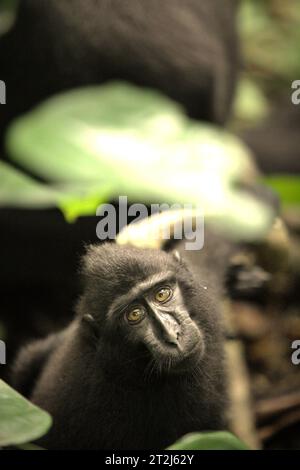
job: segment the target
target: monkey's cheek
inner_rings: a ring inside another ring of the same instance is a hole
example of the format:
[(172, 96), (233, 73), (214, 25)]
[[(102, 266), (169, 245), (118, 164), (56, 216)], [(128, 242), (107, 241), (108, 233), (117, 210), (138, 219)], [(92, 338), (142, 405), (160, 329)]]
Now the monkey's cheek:
[(204, 335), (200, 328), (194, 323), (188, 325), (188, 328), (184, 328), (181, 338), (181, 346), (182, 354), (187, 357), (188, 356), (194, 354), (202, 356), (204, 355), (205, 347), (205, 340)]
[(169, 373), (182, 374), (186, 374), (192, 369), (200, 362), (203, 357), (205, 353), (205, 345), (204, 336), (202, 332), (196, 327), (191, 329), (182, 337), (178, 348), (174, 348), (173, 350), (169, 351), (167, 358), (172, 365), (169, 369)]
[(183, 353), (184, 359), (189, 359), (191, 362), (200, 360), (204, 355), (205, 351), (205, 346), (204, 335), (197, 329), (194, 330), (187, 335), (186, 344)]

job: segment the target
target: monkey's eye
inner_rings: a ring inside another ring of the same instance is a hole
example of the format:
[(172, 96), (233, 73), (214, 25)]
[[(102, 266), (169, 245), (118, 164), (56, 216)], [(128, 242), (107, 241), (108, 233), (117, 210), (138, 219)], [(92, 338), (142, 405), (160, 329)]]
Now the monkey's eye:
[(143, 309), (139, 307), (136, 307), (126, 313), (126, 317), (129, 324), (137, 324), (142, 321), (145, 315), (145, 313)]
[(160, 303), (164, 303), (168, 301), (172, 296), (173, 292), (169, 287), (163, 287), (156, 291), (155, 296), (155, 300)]

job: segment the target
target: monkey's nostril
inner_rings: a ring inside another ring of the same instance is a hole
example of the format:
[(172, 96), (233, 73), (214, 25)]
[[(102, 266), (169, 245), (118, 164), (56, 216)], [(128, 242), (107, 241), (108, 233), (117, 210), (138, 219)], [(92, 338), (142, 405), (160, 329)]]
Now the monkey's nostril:
[(177, 347), (178, 345), (177, 340), (173, 339), (175, 340), (172, 340), (168, 339), (167, 341), (166, 339), (166, 343), (170, 346), (173, 347)]
[(179, 333), (179, 332), (174, 333), (172, 334), (168, 334), (165, 338), (166, 343), (171, 346), (176, 347), (178, 347)]

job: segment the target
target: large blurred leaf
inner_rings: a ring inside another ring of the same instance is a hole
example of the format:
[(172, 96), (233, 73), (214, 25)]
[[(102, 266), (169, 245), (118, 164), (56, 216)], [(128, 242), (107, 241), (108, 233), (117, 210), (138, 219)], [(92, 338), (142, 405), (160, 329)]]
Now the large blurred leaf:
[(41, 184), (5, 163), (0, 161), (0, 206), (11, 207), (52, 207), (56, 205), (58, 201), (58, 193), (44, 185)]
[(176, 442), (176, 443), (169, 447), (170, 450), (248, 450), (247, 446), (236, 437), (230, 433), (226, 432), (210, 432), (208, 433), (195, 433), (189, 434), (184, 437)]
[(37, 439), (46, 433), (51, 425), (51, 418), (48, 414), (32, 404), (1, 380), (0, 381), (0, 447), (24, 444)]
[[(7, 145), (12, 158), (24, 167), (49, 181), (65, 185), (87, 185), (98, 190), (103, 199), (127, 195), (130, 200), (145, 202), (187, 203), (200, 206), (208, 216), (232, 235), (250, 239), (260, 237), (268, 230), (273, 216), (268, 209), (244, 192), (235, 189), (238, 182), (255, 183), (256, 174), (250, 156), (239, 140), (223, 130), (191, 121), (186, 117), (179, 106), (156, 92), (120, 83), (115, 83), (103, 86), (80, 89), (55, 97), (15, 123), (8, 134)], [(95, 197), (88, 206), (93, 214), (96, 208)]]
[(0, 36), (8, 31), (12, 25), (15, 19), (16, 14), (19, 1), (20, 0), (0, 0)]
[(13, 208), (30, 208), (34, 209), (58, 207), (63, 211), (67, 220), (72, 221), (79, 215), (89, 214), (94, 211), (95, 206), (106, 201), (106, 197), (103, 198), (104, 192), (104, 188), (99, 189), (98, 185), (94, 185), (87, 182), (81, 184), (49, 185), (40, 183), (27, 175), (7, 164), (0, 161), (0, 207)]

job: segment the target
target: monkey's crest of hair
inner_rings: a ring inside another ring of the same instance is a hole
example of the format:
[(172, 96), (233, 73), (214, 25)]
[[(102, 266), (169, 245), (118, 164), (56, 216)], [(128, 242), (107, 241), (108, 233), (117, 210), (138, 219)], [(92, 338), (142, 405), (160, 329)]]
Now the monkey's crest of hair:
[(153, 273), (157, 272), (160, 266), (169, 266), (174, 270), (178, 264), (178, 260), (174, 257), (163, 251), (152, 249), (142, 249), (131, 246), (119, 246), (113, 243), (106, 243), (98, 245), (92, 245), (87, 247), (87, 251), (83, 258), (82, 267), (82, 274), (90, 278), (94, 277), (97, 280), (102, 280), (106, 282), (119, 282), (121, 279), (130, 282), (132, 278), (135, 284), (140, 277), (141, 280)]
[(123, 294), (127, 292), (135, 285), (160, 271), (172, 271), (176, 276), (180, 263), (183, 269), (183, 262), (179, 263), (176, 257), (162, 251), (153, 249), (141, 249), (129, 246), (119, 246), (113, 243), (106, 243), (99, 245), (92, 245), (87, 248), (86, 253), (83, 257), (80, 271), (83, 279), (83, 287), (85, 294), (91, 293), (96, 291), (103, 296), (102, 300), (110, 301), (114, 296)]

